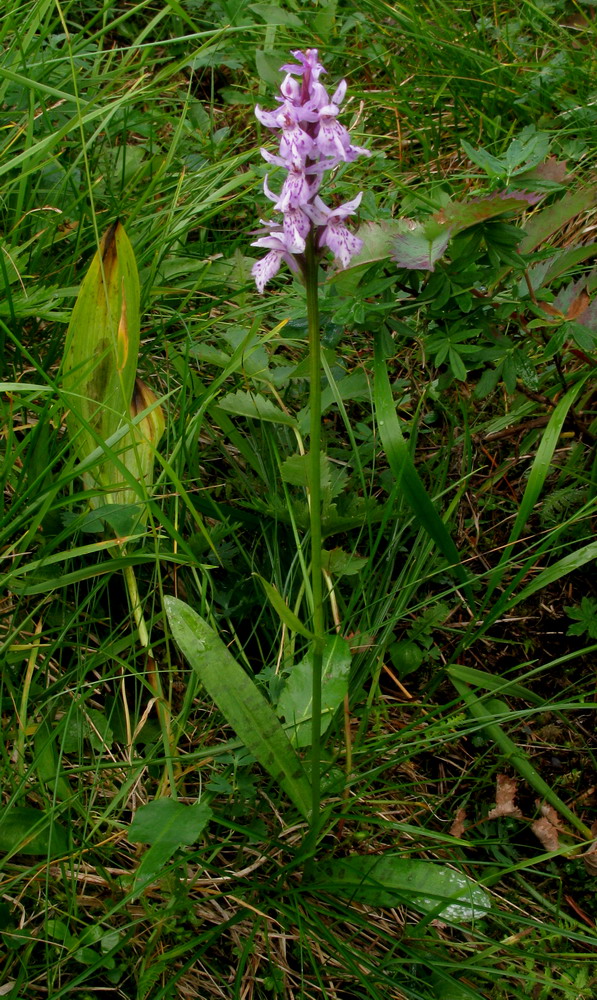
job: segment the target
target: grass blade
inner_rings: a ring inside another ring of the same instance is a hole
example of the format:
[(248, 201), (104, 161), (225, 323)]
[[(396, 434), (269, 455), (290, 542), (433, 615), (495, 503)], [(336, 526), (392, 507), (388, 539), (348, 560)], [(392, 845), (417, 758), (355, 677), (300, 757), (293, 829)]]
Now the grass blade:
[(513, 527), (508, 542), (503, 551), (499, 561), (491, 575), (488, 588), (488, 598), (500, 583), (510, 558), (514, 544), (519, 538), (526, 524), (533, 512), (550, 470), (553, 456), (566, 418), (570, 409), (574, 403), (591, 372), (589, 371), (563, 396), (554, 409), (539, 445)]
[(470, 600), (470, 587), (456, 547), (444, 523), (438, 514), (417, 472), (408, 450), (408, 445), (402, 433), (396, 412), (396, 407), (393, 399), (380, 339), (377, 337), (375, 345), (375, 367), (374, 400), (377, 423), (382, 444), (392, 471), (417, 520), (436, 544), (455, 574)]

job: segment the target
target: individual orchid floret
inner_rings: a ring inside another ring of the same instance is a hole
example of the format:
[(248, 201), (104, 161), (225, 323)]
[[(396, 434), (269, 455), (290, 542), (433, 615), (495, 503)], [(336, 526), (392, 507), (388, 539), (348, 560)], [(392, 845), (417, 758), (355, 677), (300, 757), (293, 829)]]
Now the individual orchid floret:
[(288, 245), (284, 234), (278, 234), (272, 233), (253, 242), (252, 246), (268, 248), (270, 252), (262, 259), (254, 263), (251, 272), (255, 280), (258, 291), (262, 293), (268, 281), (276, 275), (283, 260), (295, 273), (300, 269), (293, 255), (295, 251)]
[(362, 192), (354, 198), (350, 201), (331, 209), (317, 195), (314, 199), (312, 204), (305, 206), (305, 210), (315, 224), (319, 229), (317, 242), (319, 247), (327, 246), (332, 252), (343, 268), (348, 266), (352, 257), (362, 249), (363, 241), (348, 230), (344, 223), (344, 219), (355, 213), (359, 206), (362, 198)]
[(315, 146), (315, 142), (308, 132), (303, 129), (298, 123), (289, 123), (284, 126), (280, 142), (279, 152), (281, 157), (292, 163), (299, 159), (304, 163), (311, 155)]
[[(289, 171), (279, 196), (274, 206), (278, 211), (285, 212), (290, 209), (295, 209), (303, 206), (308, 203), (312, 195), (309, 181), (304, 171), (298, 166), (293, 166)], [(268, 189), (265, 193), (270, 197), (272, 192), (268, 184)]]
[(303, 253), (305, 249), (307, 237), (311, 228), (311, 219), (299, 208), (285, 211), (283, 222), (283, 229), (287, 244), (293, 253)]
[(293, 104), (299, 104), (301, 96), (301, 86), (297, 81), (293, 79), (289, 72), (281, 85), (281, 98), (277, 99), (290, 102)]
[(319, 129), (314, 143), (321, 155), (352, 163), (359, 155), (370, 155), (369, 151), (361, 147), (351, 145), (350, 135), (345, 127), (336, 120), (339, 110), (338, 106), (333, 102), (320, 109), (320, 120)]

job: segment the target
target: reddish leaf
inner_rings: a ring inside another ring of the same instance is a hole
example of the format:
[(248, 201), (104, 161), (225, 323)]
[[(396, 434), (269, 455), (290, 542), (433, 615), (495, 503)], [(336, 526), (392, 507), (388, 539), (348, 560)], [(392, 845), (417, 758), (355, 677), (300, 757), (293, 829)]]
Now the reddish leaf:
[(504, 190), (487, 196), (481, 197), (465, 202), (452, 202), (434, 216), (435, 221), (449, 225), (452, 236), (476, 224), (509, 212), (521, 212), (534, 205), (543, 197), (542, 193)]
[(583, 212), (593, 207), (597, 201), (597, 185), (569, 192), (561, 199), (535, 214), (525, 227), (526, 235), (520, 245), (520, 253), (529, 253), (538, 247), (573, 218)]

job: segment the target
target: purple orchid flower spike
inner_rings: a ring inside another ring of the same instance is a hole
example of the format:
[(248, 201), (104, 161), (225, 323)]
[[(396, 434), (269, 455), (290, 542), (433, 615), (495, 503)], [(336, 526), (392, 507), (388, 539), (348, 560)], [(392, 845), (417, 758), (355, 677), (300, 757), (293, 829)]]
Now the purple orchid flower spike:
[(347, 228), (345, 220), (357, 211), (362, 195), (334, 208), (328, 207), (318, 195), (324, 173), (343, 162), (351, 162), (361, 155), (371, 155), (368, 150), (352, 144), (349, 132), (338, 120), (341, 104), (346, 94), (347, 84), (342, 80), (330, 98), (319, 77), (326, 72), (318, 57), (317, 49), (291, 52), (297, 63), (284, 64), (281, 69), (286, 75), (280, 87), (279, 108), (267, 112), (257, 106), (255, 110), (256, 117), (268, 129), (281, 131), (277, 155), (262, 149), (262, 155), (267, 162), (285, 169), (287, 173), (279, 195), (271, 190), (267, 176), (264, 182), (264, 193), (274, 204), (275, 210), (283, 214), (282, 222), (269, 224), (269, 231), (251, 245), (269, 249), (267, 256), (253, 265), (252, 273), (260, 293), (285, 261), (294, 272), (303, 272), (306, 242), (312, 229), (316, 252), (321, 255), (328, 247), (340, 267), (347, 267), (351, 259), (362, 248), (362, 241)]

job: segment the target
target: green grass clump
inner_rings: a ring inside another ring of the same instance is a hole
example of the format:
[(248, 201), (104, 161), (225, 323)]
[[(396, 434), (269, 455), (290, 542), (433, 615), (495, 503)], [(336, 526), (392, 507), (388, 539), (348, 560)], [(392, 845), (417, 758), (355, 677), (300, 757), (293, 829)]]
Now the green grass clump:
[[(595, 413), (596, 30), (592, 6), (563, 0), (510, 3), (298, 3), (7, 0), (0, 29), (0, 339), (1, 616), (0, 993), (11, 1000), (103, 995), (140, 1000), (187, 997), (437, 1000), (588, 1000), (595, 995), (594, 795)], [(268, 106), (290, 49), (319, 47), (333, 82), (348, 77), (353, 136), (374, 153), (332, 179), (339, 203), (364, 189), (360, 222), (367, 249), (359, 264), (321, 282), (323, 579), (325, 619), (321, 824), (314, 857), (306, 848), (312, 768), (309, 745), (312, 600), (310, 577), (309, 380), (304, 289), (283, 273), (260, 298), (251, 278), (253, 232), (267, 211), (255, 102)], [(66, 332), (81, 285), (104, 234), (120, 220), (130, 240), (139, 274), (141, 326), (137, 370), (165, 412), (165, 432), (153, 440), (153, 473), (128, 480), (126, 502), (92, 476), (108, 459), (121, 469), (130, 437), (99, 438), (84, 482), (76, 442), (78, 411), (63, 366)], [(174, 597), (202, 618), (203, 639), (184, 647), (170, 615)], [(237, 672), (252, 697), (235, 700)]]

